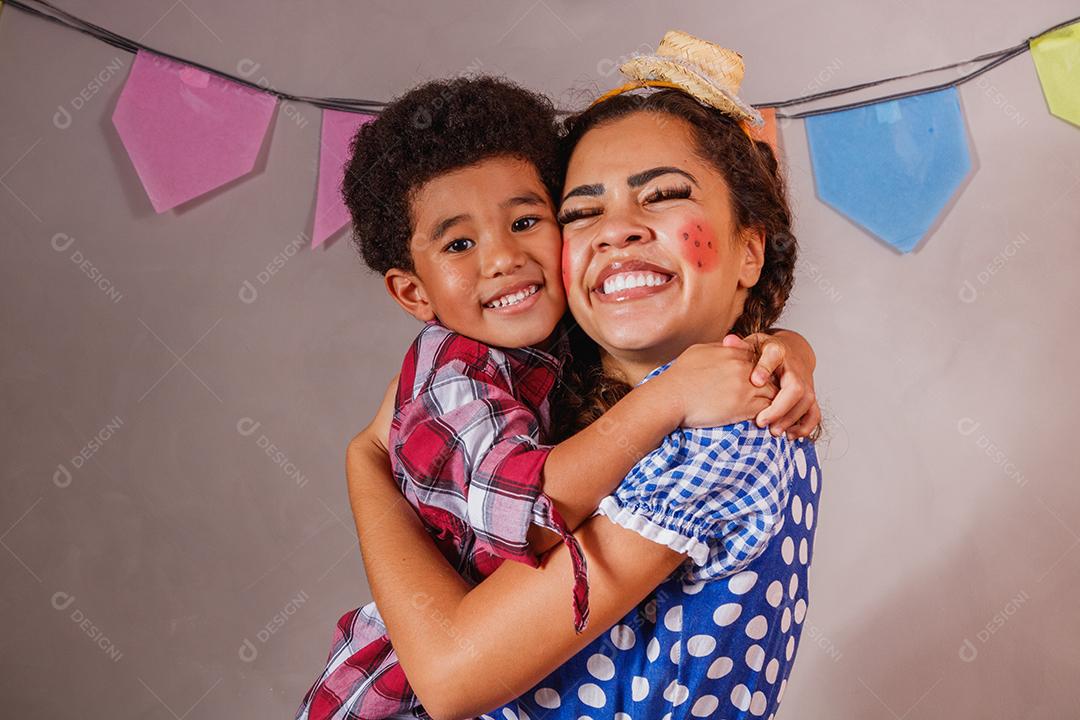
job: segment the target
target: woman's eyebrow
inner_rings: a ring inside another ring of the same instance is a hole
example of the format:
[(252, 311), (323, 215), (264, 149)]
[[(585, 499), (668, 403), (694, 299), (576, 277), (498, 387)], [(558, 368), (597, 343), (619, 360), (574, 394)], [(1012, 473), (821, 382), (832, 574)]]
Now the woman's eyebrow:
[(679, 168), (672, 166), (663, 166), (650, 169), (628, 176), (627, 183), (630, 188), (638, 188), (655, 178), (659, 176), (672, 173), (682, 175), (700, 187), (699, 183), (693, 175)]
[(579, 196), (599, 196), (603, 194), (605, 189), (603, 184), (598, 183), (594, 184), (579, 185), (568, 192), (563, 196), (562, 201), (563, 202), (572, 197)]

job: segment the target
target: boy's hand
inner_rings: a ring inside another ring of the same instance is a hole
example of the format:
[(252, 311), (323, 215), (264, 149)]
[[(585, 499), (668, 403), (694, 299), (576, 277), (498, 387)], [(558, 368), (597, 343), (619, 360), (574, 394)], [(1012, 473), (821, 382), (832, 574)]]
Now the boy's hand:
[(814, 388), (812, 361), (801, 353), (790, 348), (783, 338), (765, 333), (755, 333), (741, 340), (735, 335), (727, 335), (722, 342), (727, 347), (751, 347), (759, 358), (751, 376), (751, 383), (759, 385), (773, 377), (779, 382), (780, 390), (770, 405), (757, 415), (756, 422), (760, 427), (769, 426), (773, 436), (784, 434), (791, 438), (805, 437), (820, 423), (821, 415)]
[(770, 380), (759, 386), (748, 381), (757, 359), (751, 345), (739, 341), (741, 345), (717, 343), (703, 343), (690, 346), (674, 361), (670, 369), (645, 385), (655, 382), (664, 386), (664, 394), (676, 402), (682, 418), (678, 425), (686, 427), (717, 427), (751, 419), (768, 407), (780, 389)]

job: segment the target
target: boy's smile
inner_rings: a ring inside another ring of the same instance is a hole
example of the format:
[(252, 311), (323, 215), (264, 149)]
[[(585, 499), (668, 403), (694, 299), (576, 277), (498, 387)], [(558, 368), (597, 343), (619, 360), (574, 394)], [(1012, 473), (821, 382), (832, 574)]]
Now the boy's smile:
[(411, 200), (413, 233), (411, 248), (415, 272), (392, 270), (385, 275), (388, 288), (397, 301), (419, 320), (437, 320), (454, 331), (495, 347), (519, 347), (539, 345), (549, 338), (567, 306), (560, 275), (562, 240), (550, 197), (533, 164), (520, 159), (500, 156), (433, 178), (418, 189)]

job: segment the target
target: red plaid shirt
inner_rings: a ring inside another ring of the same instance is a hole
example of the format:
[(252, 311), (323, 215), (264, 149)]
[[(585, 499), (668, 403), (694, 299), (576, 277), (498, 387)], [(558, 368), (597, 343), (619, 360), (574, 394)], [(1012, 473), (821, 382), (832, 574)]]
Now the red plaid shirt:
[[(542, 487), (542, 468), (553, 446), (542, 444), (550, 428), (550, 393), (570, 352), (563, 333), (550, 354), (533, 348), (495, 349), (431, 322), (421, 331), (407, 354), (401, 372), (390, 434), (391, 466), (402, 493), (418, 513), (442, 553), (468, 582), (476, 584), (509, 558), (537, 567), (540, 562), (527, 543), (528, 527), (534, 523), (558, 533), (569, 548), (574, 568), (573, 599), (576, 631), (580, 632), (588, 622), (588, 586), (584, 555)], [(428, 717), (407, 681), (374, 603), (345, 614), (338, 623), (325, 670), (308, 692), (296, 716), (298, 720)]]

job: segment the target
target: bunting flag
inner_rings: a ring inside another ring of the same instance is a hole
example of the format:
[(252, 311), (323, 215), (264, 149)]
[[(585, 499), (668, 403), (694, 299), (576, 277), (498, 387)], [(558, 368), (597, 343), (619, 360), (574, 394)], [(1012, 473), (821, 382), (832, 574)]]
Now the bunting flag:
[[(962, 62), (906, 74), (903, 79), (984, 62), (983, 66), (959, 76), (942, 89), (942, 84), (801, 112), (787, 109), (827, 98), (835, 98), (900, 79), (890, 78), (827, 90), (756, 106), (766, 121), (762, 128), (752, 128), (753, 137), (768, 143), (781, 158), (777, 120), (804, 119), (815, 186), (819, 199), (901, 253), (912, 252), (931, 231), (972, 170), (966, 130), (957, 87), (1025, 51), (1031, 52), (1050, 113), (1080, 126), (1080, 16), (1059, 23), (1015, 45)], [(341, 192), (351, 142), (360, 126), (372, 120), (386, 103), (355, 98), (319, 97), (288, 93), (258, 82), (162, 55), (140, 42), (90, 23), (44, 0), (0, 0), (0, 6), (43, 17), (137, 55), (111, 119), (156, 213), (162, 213), (252, 172), (279, 100), (306, 103), (323, 109), (311, 247), (323, 245), (350, 221)]]
[(928, 232), (971, 169), (965, 125), (955, 86), (938, 91), (806, 118), (806, 128), (818, 198), (903, 253), (910, 252)]
[(347, 224), (350, 218), (341, 193), (341, 187), (348, 160), (351, 140), (360, 126), (375, 118), (371, 115), (323, 109), (322, 119), (318, 176), (314, 225), (312, 233), (312, 248), (317, 247)]
[(1046, 101), (1052, 114), (1076, 125), (1080, 125), (1080, 21), (1050, 32), (1031, 40), (1029, 45)]
[(124, 146), (156, 212), (161, 213), (208, 192), (252, 171), (278, 100), (274, 96), (204, 71), (140, 49), (136, 57), (112, 118)]

